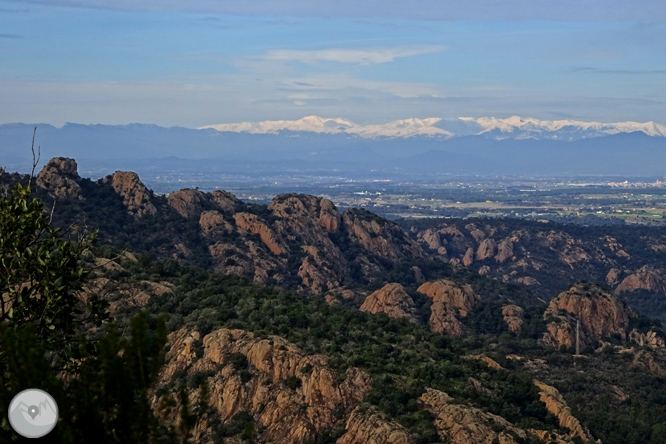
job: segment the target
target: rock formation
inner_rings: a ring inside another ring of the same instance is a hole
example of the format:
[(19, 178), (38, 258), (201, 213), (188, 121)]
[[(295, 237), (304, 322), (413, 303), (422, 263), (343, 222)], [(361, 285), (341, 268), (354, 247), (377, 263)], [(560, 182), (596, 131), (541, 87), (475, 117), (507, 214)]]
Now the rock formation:
[(280, 233), (285, 241), (301, 245), (301, 249), (305, 254), (301, 260), (299, 275), (303, 281), (303, 287), (317, 293), (338, 288), (349, 271), (347, 262), (342, 252), (333, 242), (330, 234), (339, 232), (341, 228), (341, 216), (333, 204), (329, 200), (313, 196), (301, 194), (284, 194), (275, 197), (269, 207), (273, 214), (277, 219), (272, 226), (275, 232)]
[(123, 198), (123, 202), (130, 214), (137, 218), (147, 215), (153, 215), (158, 212), (152, 201), (152, 194), (140, 180), (137, 174), (133, 172), (127, 172), (117, 171), (113, 174), (107, 176), (103, 179), (103, 183), (110, 185), (114, 190), (118, 194)]
[[(370, 389), (370, 376), (354, 368), (348, 368), (344, 381), (340, 382), (335, 372), (328, 367), (326, 357), (319, 355), (305, 355), (296, 347), (280, 337), (272, 336), (266, 339), (255, 338), (253, 334), (240, 330), (221, 329), (208, 334), (201, 341), (195, 332), (180, 330), (169, 335), (170, 348), (166, 356), (167, 364), (160, 377), (160, 386), (168, 384), (174, 376), (183, 372), (187, 375), (196, 375), (206, 371), (209, 390), (208, 403), (223, 424), (240, 411), (247, 411), (260, 426), (259, 442), (294, 444), (315, 440), (319, 434), (341, 420), (338, 411), (343, 414), (342, 420), (360, 401)], [(210, 441), (213, 430), (208, 429), (204, 423), (194, 432), (206, 442)], [(245, 369), (239, 369), (235, 364), (227, 365), (230, 357), (242, 354), (246, 360)], [(162, 420), (178, 421), (177, 409), (172, 409), (171, 416)], [(301, 380), (299, 385), (285, 385), (289, 378)], [(196, 401), (199, 392), (194, 391), (189, 394), (192, 402)], [(156, 397), (153, 402), (154, 407), (159, 406), (160, 400)], [(195, 354), (197, 348), (202, 350)]]
[(178, 212), (182, 217), (189, 218), (198, 217), (203, 210), (204, 202), (206, 201), (206, 197), (204, 193), (198, 190), (190, 189), (183, 189), (183, 190), (171, 192), (168, 196), (168, 205)]
[(493, 239), (487, 238), (480, 242), (479, 246), (476, 253), (476, 259), (480, 261), (484, 260), (491, 257), (495, 256), (496, 245)]
[(431, 250), (439, 252), (440, 249), (443, 248), (443, 244), (442, 244), (439, 232), (434, 229), (426, 229), (425, 231), (419, 234), (418, 239), (423, 243)]
[(462, 259), (462, 262), (464, 266), (470, 266), (474, 261), (474, 249), (470, 247), (466, 251)]
[(392, 261), (396, 261), (407, 258), (414, 259), (421, 259), (427, 257), (419, 246), (412, 240), (394, 223), (381, 218), (364, 210), (356, 209), (348, 209), (342, 216), (343, 223), (351, 241), (360, 245), (371, 253)]
[(609, 286), (613, 286), (617, 284), (620, 275), (620, 271), (616, 268), (613, 268), (607, 273), (606, 277), (606, 281)]
[(429, 321), (429, 325), (432, 331), (439, 332), (443, 332), (457, 336), (462, 336), (464, 332), (462, 324), (459, 320), (456, 315), (464, 317), (472, 310), (478, 299), (469, 285), (459, 285), (450, 280), (445, 279), (441, 279), (436, 281), (424, 283), (416, 290), (426, 295), (433, 300), (431, 307), (431, 315)]
[(416, 309), (412, 298), (408, 295), (403, 286), (397, 283), (391, 283), (376, 291), (368, 296), (360, 308), (360, 310), (372, 313), (376, 313), (381, 312), (386, 313), (389, 317), (396, 318), (406, 317), (413, 322), (417, 322)]
[(616, 295), (625, 292), (630, 292), (638, 290), (645, 290), (651, 292), (662, 294), (666, 294), (666, 283), (659, 273), (653, 267), (645, 266), (627, 277), (619, 284), (615, 290)]
[(433, 299), (433, 302), (442, 302), (446, 305), (452, 308), (458, 309), (461, 316), (466, 316), (468, 312), (472, 310), (478, 300), (478, 296), (475, 295), (470, 285), (460, 285), (448, 279), (441, 279), (434, 281), (425, 283), (418, 287), (417, 291), (424, 294)]
[(81, 199), (81, 188), (79, 184), (80, 178), (78, 174), (76, 160), (62, 157), (56, 157), (49, 161), (37, 175), (36, 185), (46, 190), (51, 197), (58, 199)]
[(226, 191), (220, 190), (215, 190), (210, 193), (210, 199), (214, 204), (218, 210), (224, 213), (235, 213), (242, 203), (235, 195)]
[(309, 195), (301, 194), (283, 194), (275, 197), (268, 208), (277, 216), (286, 219), (301, 219), (301, 223), (305, 219), (318, 222), (316, 223), (329, 232), (338, 232), (341, 221), (341, 216), (337, 209), (330, 200)]
[[(608, 337), (612, 334), (619, 334), (622, 340), (626, 340), (629, 326), (629, 319), (636, 316), (634, 312), (627, 307), (615, 296), (597, 285), (585, 283), (579, 283), (559, 295), (551, 301), (544, 315), (545, 320), (553, 319), (547, 326), (547, 331), (542, 338), (542, 342), (557, 347), (564, 345), (571, 347), (575, 345), (576, 320), (580, 320), (581, 328), (581, 345), (583, 346), (594, 343), (604, 337)], [(566, 313), (562, 316), (560, 312)]]
[(420, 405), (436, 416), (435, 423), (441, 442), (456, 444), (489, 444), (495, 442), (506, 444), (517, 444), (509, 431), (524, 440), (527, 438), (527, 433), (515, 427), (503, 418), (489, 413), (485, 413), (479, 409), (452, 402), (453, 400), (447, 393), (428, 388), (420, 398)]
[(513, 247), (513, 238), (506, 238), (500, 242), (497, 248), (497, 255), (495, 256), (495, 260), (500, 263), (503, 263), (512, 258), (514, 254)]
[(524, 320), (524, 310), (520, 307), (516, 305), (507, 305), (502, 308), (502, 314), (505, 322), (509, 328), (511, 332), (517, 333), (521, 331)]
[(666, 373), (655, 359), (653, 355), (645, 350), (641, 350), (635, 355), (631, 364), (631, 368), (642, 371), (650, 372), (659, 377), (663, 377), (666, 376)]
[(640, 333), (634, 328), (629, 335), (629, 339), (635, 342), (640, 346), (648, 346), (652, 348), (664, 348), (666, 345), (664, 339), (658, 336), (657, 333), (651, 330), (646, 333)]
[(524, 276), (526, 277), (521, 277), (515, 280), (518, 282), (526, 286), (531, 286), (540, 285), (539, 281), (529, 276)]
[(199, 224), (203, 234), (209, 234), (217, 232), (231, 233), (234, 229), (233, 225), (226, 221), (220, 212), (215, 210), (211, 210), (202, 212), (199, 220)]
[(238, 228), (250, 233), (259, 235), (262, 241), (270, 250), (273, 254), (278, 255), (282, 254), (286, 252), (286, 248), (282, 246), (278, 240), (276, 234), (268, 226), (268, 225), (257, 216), (253, 214), (244, 212), (240, 212), (233, 215), (235, 221)]
[(572, 436), (578, 437), (585, 442), (594, 441), (590, 434), (571, 413), (571, 411), (559, 391), (555, 388), (539, 381), (535, 379), (534, 384), (540, 389), (540, 400), (546, 404), (547, 410), (558, 418), (560, 426), (568, 428)]
[(346, 433), (336, 442), (339, 444), (412, 444), (413, 442), (406, 430), (399, 424), (393, 421), (387, 420), (376, 408), (372, 407), (363, 406), (363, 408), (357, 407), (352, 413), (346, 423)]

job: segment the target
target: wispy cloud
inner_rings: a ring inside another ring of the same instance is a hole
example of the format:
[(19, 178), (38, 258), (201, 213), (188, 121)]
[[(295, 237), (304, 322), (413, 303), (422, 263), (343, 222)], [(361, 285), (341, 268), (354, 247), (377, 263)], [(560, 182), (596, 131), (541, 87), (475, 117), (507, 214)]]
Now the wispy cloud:
[(609, 74), (632, 75), (661, 75), (666, 74), (666, 69), (649, 70), (627, 69), (603, 69), (591, 67), (581, 67), (570, 70), (577, 73), (579, 72), (588, 73)]
[(19, 39), (23, 38), (22, 36), (15, 34), (4, 33), (0, 33), (0, 39)]
[(326, 62), (332, 62), (365, 65), (371, 65), (392, 62), (396, 59), (441, 52), (447, 49), (445, 46), (435, 45), (420, 45), (416, 46), (402, 46), (386, 48), (368, 48), (362, 49), (336, 48), (317, 50), (298, 50), (282, 49), (269, 51), (259, 58), (270, 61), (285, 62), (296, 61), (309, 64), (316, 64)]
[(554, 2), (527, 0), (470, 0), (457, 2), (437, 0), (420, 0), (416, 2), (405, 0), (279, 0), (228, 1), (212, 0), (190, 0), (186, 2), (179, 0), (10, 0), (16, 3), (27, 3), (54, 6), (120, 10), (190, 12), (261, 16), (337, 17), (379, 17), (436, 20), (492, 20), (607, 21), (666, 21), (666, 10), (663, 6), (663, 0), (641, 0), (639, 4), (625, 0), (561, 0)]

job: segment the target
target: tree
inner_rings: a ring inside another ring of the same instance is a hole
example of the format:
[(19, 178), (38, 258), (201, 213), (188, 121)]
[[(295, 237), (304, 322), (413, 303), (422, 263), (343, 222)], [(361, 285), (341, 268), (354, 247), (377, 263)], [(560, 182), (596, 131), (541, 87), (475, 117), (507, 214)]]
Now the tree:
[(93, 296), (86, 305), (77, 296), (87, 275), (81, 263), (83, 254), (95, 241), (94, 233), (74, 242), (65, 240), (61, 229), (53, 228), (41, 202), (31, 197), (30, 185), (17, 184), (12, 191), (0, 197), (0, 292), (2, 296), (0, 303), (0, 323), (15, 329), (19, 329), (29, 324), (38, 342), (51, 352), (66, 350), (74, 341), (77, 332), (82, 324), (92, 322), (99, 325), (104, 318), (104, 303)]
[[(53, 227), (41, 201), (31, 198), (30, 183), (26, 185), (17, 184), (10, 193), (6, 191), (0, 196), (0, 343), (0, 410), (6, 412), (14, 395), (27, 388), (40, 388), (50, 393), (58, 404), (60, 415), (58, 426), (41, 441), (48, 443), (154, 443), (187, 442), (187, 434), (160, 424), (151, 408), (149, 392), (156, 380), (163, 363), (166, 334), (164, 319), (154, 319), (144, 312), (133, 318), (127, 335), (119, 334), (113, 323), (109, 322), (93, 337), (86, 333), (89, 326), (100, 326), (107, 317), (105, 312), (106, 304), (92, 296), (84, 303), (78, 295), (89, 273), (84, 268), (84, 254), (95, 241), (94, 234), (72, 241), (65, 238), (62, 230)], [(4, 417), (0, 422), (0, 442), (18, 442), (19, 438)]]

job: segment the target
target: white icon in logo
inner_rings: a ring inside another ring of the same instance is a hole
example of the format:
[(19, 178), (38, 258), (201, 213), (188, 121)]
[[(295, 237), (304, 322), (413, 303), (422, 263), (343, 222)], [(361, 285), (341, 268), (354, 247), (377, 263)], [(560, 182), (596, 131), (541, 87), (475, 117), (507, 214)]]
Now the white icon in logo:
[(47, 435), (55, 426), (58, 420), (58, 408), (56, 402), (47, 392), (37, 389), (28, 389), (21, 392), (15, 396), (10, 404), (9, 411), (9, 421), (13, 429), (19, 434), (24, 437), (31, 438), (38, 438)]

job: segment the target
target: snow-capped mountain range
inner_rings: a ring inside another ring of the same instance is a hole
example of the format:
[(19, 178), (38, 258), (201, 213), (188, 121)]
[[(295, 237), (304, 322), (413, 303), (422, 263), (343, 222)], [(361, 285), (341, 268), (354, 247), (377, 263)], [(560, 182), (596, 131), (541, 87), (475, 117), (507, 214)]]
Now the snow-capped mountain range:
[(326, 134), (347, 134), (371, 139), (378, 138), (403, 138), (422, 136), (450, 139), (455, 137), (479, 135), (495, 139), (544, 139), (570, 141), (622, 133), (641, 132), (653, 137), (666, 137), (666, 126), (653, 122), (642, 123), (629, 121), (625, 122), (609, 123), (562, 120), (549, 121), (515, 116), (503, 119), (491, 117), (474, 118), (462, 117), (456, 119), (430, 118), (423, 119), (413, 118), (393, 121), (388, 123), (363, 125), (339, 118), (324, 118), (317, 116), (308, 116), (298, 120), (287, 120), (220, 124), (205, 126), (200, 129), (212, 129), (222, 132), (230, 132), (254, 134), (275, 134), (286, 131), (295, 132), (308, 132)]

